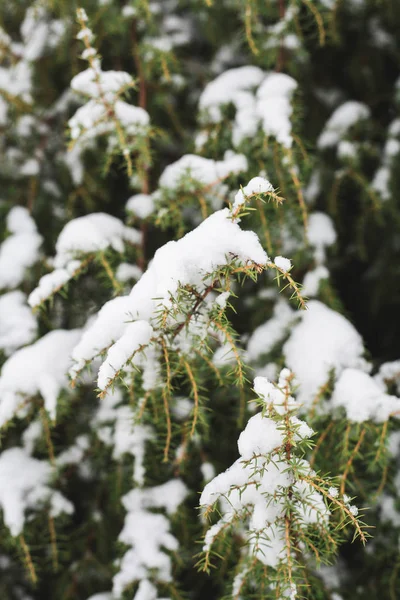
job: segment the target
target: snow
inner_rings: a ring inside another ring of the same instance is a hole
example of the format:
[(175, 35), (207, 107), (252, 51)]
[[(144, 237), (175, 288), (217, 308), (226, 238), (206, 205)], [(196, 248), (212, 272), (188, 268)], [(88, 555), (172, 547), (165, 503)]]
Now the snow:
[(149, 217), (154, 211), (154, 201), (151, 195), (145, 194), (136, 194), (128, 199), (126, 206), (126, 211), (133, 213), (137, 217), (141, 219), (145, 219)]
[(108, 350), (106, 358), (99, 369), (98, 378), (98, 386), (100, 390), (106, 389), (119, 371), (128, 363), (134, 365), (135, 361), (134, 355), (144, 347), (148, 345), (151, 339), (153, 333), (153, 329), (150, 324), (146, 321), (139, 320), (129, 324), (126, 328), (123, 334), (115, 344)]
[(347, 367), (362, 368), (366, 365), (362, 358), (364, 351), (362, 339), (351, 323), (343, 316), (316, 300), (308, 302), (308, 309), (302, 313), (300, 322), (295, 325), (289, 338), (283, 348), (285, 362), (294, 374), (299, 385), (298, 396), (299, 401), (306, 406), (310, 406), (322, 386), (328, 382), (330, 371), (334, 368), (336, 377), (340, 376), (341, 372)]
[(244, 431), (239, 435), (238, 444), (239, 454), (246, 460), (251, 459), (253, 455), (268, 454), (282, 445), (283, 441), (283, 432), (278, 427), (276, 423), (270, 419), (263, 418), (263, 414), (259, 413), (249, 419)]
[(348, 368), (344, 370), (336, 383), (331, 402), (334, 407), (344, 407), (348, 419), (355, 422), (361, 422), (369, 420), (373, 420), (379, 423), (388, 420), (391, 414), (397, 412), (400, 414), (400, 399), (382, 392), (381, 388), (371, 376), (357, 369)]
[(115, 274), (116, 279), (121, 282), (124, 283), (132, 279), (137, 280), (142, 276), (143, 272), (141, 268), (137, 265), (133, 265), (126, 263), (121, 263), (118, 267)]
[(148, 269), (132, 289), (130, 295), (113, 299), (105, 304), (98, 314), (96, 321), (86, 329), (80, 342), (73, 352), (73, 359), (76, 364), (70, 372), (73, 377), (83, 368), (86, 362), (91, 360), (101, 351), (107, 348), (124, 334), (128, 321), (139, 320), (147, 321), (154, 326), (157, 319), (157, 311), (161, 308), (172, 308), (171, 299), (176, 293), (180, 285), (188, 284), (195, 287), (200, 294), (211, 282), (205, 277), (216, 269), (229, 263), (232, 256), (236, 256), (242, 265), (251, 262), (262, 265), (267, 263), (268, 258), (254, 232), (241, 230), (238, 223), (231, 220), (229, 209), (224, 209), (214, 213), (193, 230), (178, 241), (170, 241), (157, 251)]
[[(222, 115), (221, 106), (231, 103), (236, 107), (236, 113), (233, 125), (232, 138), (234, 147), (240, 145), (243, 139), (255, 137), (260, 121), (266, 135), (275, 137), (277, 141), (286, 147), (290, 147), (292, 143), (290, 118), (292, 114), (291, 100), (298, 83), (291, 76), (281, 73), (267, 73), (252, 65), (227, 70), (207, 85), (200, 97), (199, 107), (203, 114), (202, 117), (205, 122), (217, 123), (221, 121)], [(252, 92), (258, 87), (256, 95)]]
[(287, 272), (291, 270), (292, 266), (291, 260), (282, 256), (276, 256), (274, 260), (274, 264), (281, 270), (285, 272)]
[(87, 599), (88, 600), (112, 600), (112, 596), (111, 592), (101, 592), (103, 593), (96, 594)]
[(332, 114), (319, 137), (317, 144), (320, 149), (336, 146), (345, 135), (347, 134), (351, 127), (357, 123), (370, 117), (370, 110), (365, 104), (355, 101), (347, 101), (338, 107)]
[(41, 338), (33, 344), (14, 353), (3, 365), (0, 378), (0, 427), (14, 416), (26, 398), (31, 398), (40, 393), (44, 401), (44, 405), (52, 420), (55, 420), (57, 398), (61, 389), (68, 387), (68, 379), (66, 374), (71, 363), (70, 354), (80, 335), (80, 330), (54, 330)]
[(150, 512), (147, 508), (165, 508), (169, 516), (175, 512), (187, 495), (187, 489), (180, 480), (173, 480), (162, 485), (145, 489), (134, 489), (123, 497), (122, 501), (127, 513), (122, 531), (119, 536), (119, 540), (131, 547), (123, 557), (119, 566), (119, 571), (113, 579), (113, 592), (116, 597), (120, 597), (127, 586), (134, 581), (146, 580), (150, 575), (155, 576), (159, 581), (166, 582), (172, 581), (171, 566), (171, 557), (163, 550), (178, 551), (178, 541), (170, 532), (170, 524), (168, 519), (164, 514)]
[(231, 103), (235, 105), (240, 110), (241, 99), (248, 97), (243, 94), (249, 90), (258, 87), (266, 74), (260, 68), (253, 66), (245, 66), (225, 71), (206, 86), (201, 95), (199, 101), (199, 110), (206, 111), (209, 118), (215, 123), (220, 121), (222, 117), (221, 106)]
[(297, 82), (291, 77), (283, 73), (269, 73), (257, 91), (257, 113), (262, 123), (263, 130), (266, 135), (275, 137), (276, 141), (285, 147), (290, 148), (292, 144), (292, 139), (291, 132), (292, 128), (290, 119), (292, 115), (292, 107), (291, 102), (293, 94), (297, 87)]
[(62, 497), (64, 512), (71, 513), (73, 509), (72, 505), (58, 492), (53, 491), (48, 486), (53, 473), (50, 464), (46, 461), (38, 460), (32, 457), (22, 448), (15, 447), (4, 451), (0, 455), (0, 505), (3, 511), (4, 522), (13, 537), (18, 536), (23, 530), (25, 519), (25, 512), (29, 509), (35, 509), (49, 501), (52, 503), (52, 497), (56, 494), (56, 504)]
[[(97, 430), (98, 437), (107, 445), (113, 447), (113, 459), (118, 460), (125, 454), (129, 454), (133, 456), (135, 460), (133, 474), (133, 479), (138, 485), (142, 486), (144, 482), (145, 471), (144, 466), (145, 446), (146, 442), (153, 439), (154, 435), (152, 430), (149, 426), (140, 424), (135, 422), (136, 413), (128, 406), (118, 406), (122, 400), (122, 394), (117, 389), (112, 392), (110, 390), (101, 401), (100, 405), (95, 418), (95, 422), (99, 427)], [(142, 401), (138, 400), (139, 409)]]
[(163, 172), (159, 180), (159, 185), (166, 188), (175, 189), (188, 177), (204, 186), (216, 184), (228, 177), (229, 175), (239, 173), (247, 170), (248, 166), (246, 157), (241, 154), (229, 154), (221, 162), (191, 154), (187, 154), (174, 163), (170, 164)]
[[(282, 459), (279, 453), (285, 442), (285, 431), (280, 420), (276, 421), (261, 412), (251, 418), (238, 440), (238, 449), (241, 456), (233, 465), (210, 481), (205, 487), (200, 498), (200, 507), (210, 507), (219, 499), (222, 518), (209, 529), (205, 537), (203, 551), (208, 552), (215, 539), (221, 530), (237, 516), (246, 515), (250, 510), (250, 518), (246, 535), (249, 555), (256, 558), (265, 565), (277, 568), (279, 564), (287, 560), (284, 519), (287, 508), (287, 488), (291, 488), (294, 500), (293, 508), (303, 526), (327, 520), (329, 513), (322, 496), (306, 482), (294, 479), (294, 473), (288, 461)], [(294, 399), (282, 390), (288, 385), (292, 375), (288, 369), (282, 369), (277, 386), (263, 378), (255, 378), (254, 389), (267, 404), (272, 400), (271, 406), (283, 415), (288, 413), (298, 406)], [(293, 416), (288, 416), (292, 428), (296, 426), (296, 434), (307, 438), (313, 433), (306, 423)], [(309, 463), (303, 459), (298, 466), (311, 474)]]
[(59, 235), (56, 245), (56, 255), (54, 261), (55, 267), (64, 267), (69, 261), (82, 254), (86, 254), (95, 253), (110, 248), (120, 253), (124, 253), (124, 241), (133, 244), (140, 244), (141, 239), (141, 235), (137, 230), (127, 227), (117, 218), (105, 213), (93, 213), (88, 215), (74, 219), (68, 222)]
[(324, 213), (320, 212), (314, 212), (309, 215), (308, 221), (307, 238), (309, 243), (315, 249), (314, 256), (317, 263), (324, 262), (325, 258), (326, 249), (334, 244), (337, 238), (332, 219)]
[(233, 210), (237, 209), (246, 202), (246, 198), (247, 199), (254, 195), (262, 194), (266, 194), (274, 191), (272, 184), (266, 179), (262, 177), (256, 177), (251, 179), (247, 185), (236, 193), (235, 198), (233, 205)]
[(202, 475), (205, 482), (208, 482), (215, 477), (215, 469), (213, 465), (209, 462), (203, 462), (201, 465), (200, 470)]
[(318, 295), (321, 282), (329, 278), (329, 272), (327, 268), (323, 265), (319, 265), (314, 269), (306, 274), (303, 281), (302, 294), (307, 297), (314, 297)]
[(18, 290), (4, 294), (0, 296), (0, 348), (8, 356), (20, 347), (32, 342), (37, 334), (37, 324), (36, 319), (27, 305), (26, 300), (26, 295), (22, 292)]
[(133, 85), (133, 79), (129, 74), (123, 71), (103, 71), (99, 68), (95, 70), (91, 66), (75, 76), (71, 81), (70, 86), (74, 91), (93, 98), (103, 97), (107, 102), (112, 103), (124, 90)]
[(38, 306), (66, 284), (67, 282), (71, 280), (80, 269), (82, 265), (81, 261), (72, 260), (66, 264), (66, 268), (60, 268), (56, 269), (51, 273), (42, 276), (38, 283), (38, 286), (29, 294), (28, 303), (33, 309)]
[(296, 317), (296, 314), (285, 300), (279, 300), (274, 307), (273, 315), (267, 322), (257, 327), (250, 337), (247, 346), (247, 356), (249, 360), (254, 361), (264, 354), (268, 354), (276, 344), (283, 340), (290, 325)]
[(391, 195), (390, 186), (391, 170), (395, 157), (400, 153), (400, 141), (394, 137), (400, 134), (400, 119), (396, 119), (389, 125), (388, 132), (388, 138), (384, 146), (381, 166), (377, 170), (372, 182), (372, 189), (376, 191), (381, 196), (382, 200), (386, 201), (390, 199)]
[(62, 467), (69, 465), (77, 465), (81, 463), (84, 457), (84, 456), (90, 445), (89, 439), (87, 435), (79, 435), (76, 439), (73, 445), (68, 448), (61, 453), (56, 457), (56, 462), (57, 466)]
[(7, 230), (12, 234), (0, 245), (0, 288), (14, 288), (21, 284), (25, 276), (26, 270), (37, 262), (39, 258), (39, 250), (42, 242), (42, 238), (37, 232), (36, 226), (34, 221), (25, 207), (17, 206), (10, 210), (7, 216), (6, 223)]

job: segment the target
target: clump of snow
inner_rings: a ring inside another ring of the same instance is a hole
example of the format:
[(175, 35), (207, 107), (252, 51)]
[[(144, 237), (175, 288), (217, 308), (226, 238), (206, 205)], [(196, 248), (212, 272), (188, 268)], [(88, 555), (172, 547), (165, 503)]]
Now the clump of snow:
[(119, 219), (104, 213), (93, 213), (86, 216), (77, 218), (68, 222), (59, 235), (56, 245), (56, 254), (53, 261), (56, 268), (53, 272), (42, 277), (39, 282), (38, 286), (30, 295), (28, 302), (33, 308), (45, 300), (74, 277), (82, 267), (82, 263), (75, 258), (103, 251), (110, 248), (120, 253), (124, 252), (125, 242), (132, 244), (140, 244), (141, 234), (135, 229), (125, 226)]
[(142, 276), (143, 272), (141, 268), (137, 265), (134, 265), (126, 263), (121, 263), (118, 267), (115, 274), (116, 279), (121, 282), (124, 283), (130, 280), (138, 280)]
[(292, 127), (290, 119), (292, 115), (292, 107), (291, 102), (293, 94), (297, 87), (297, 83), (291, 76), (281, 73), (269, 73), (257, 91), (257, 113), (262, 123), (263, 130), (266, 135), (275, 137), (276, 141), (289, 149), (292, 144)]
[(361, 121), (369, 118), (370, 114), (370, 110), (365, 104), (355, 101), (347, 101), (338, 107), (332, 114), (319, 137), (317, 144), (319, 148), (323, 149), (329, 147), (336, 146), (348, 132), (352, 126)]
[(72, 260), (65, 267), (56, 269), (52, 272), (41, 277), (37, 287), (30, 293), (28, 300), (28, 304), (33, 308), (39, 305), (61, 288), (69, 281), (71, 280), (80, 269), (82, 265), (82, 261)]
[(302, 313), (300, 322), (294, 327), (290, 336), (283, 348), (285, 362), (294, 374), (299, 385), (298, 394), (299, 401), (306, 406), (310, 406), (323, 385), (328, 382), (331, 370), (333, 369), (337, 378), (345, 368), (365, 368), (365, 362), (362, 358), (364, 351), (362, 339), (351, 323), (343, 316), (318, 301), (314, 300), (308, 303), (308, 309)]
[[(221, 519), (209, 529), (206, 535), (203, 550), (208, 552), (215, 539), (225, 525), (230, 523), (237, 516), (250, 514), (248, 529), (246, 533), (250, 556), (254, 556), (266, 566), (277, 568), (279, 563), (287, 561), (285, 537), (285, 517), (287, 509), (287, 491), (290, 487), (295, 500), (293, 508), (304, 527), (314, 523), (326, 521), (329, 516), (329, 511), (325, 505), (322, 495), (315, 491), (306, 481), (296, 480), (288, 461), (283, 459), (279, 452), (285, 444), (285, 432), (281, 422), (277, 422), (271, 417), (261, 412), (251, 418), (238, 440), (238, 449), (241, 456), (231, 467), (213, 479), (205, 486), (200, 499), (200, 505), (204, 507), (212, 506), (216, 501), (220, 500)], [(297, 402), (290, 396), (289, 383), (292, 373), (287, 369), (282, 369), (277, 387), (261, 376), (254, 381), (254, 389), (265, 403), (281, 414), (286, 415), (291, 427), (295, 427), (297, 436), (307, 438), (313, 433), (306, 423), (291, 415), (292, 411), (299, 408)], [(311, 476), (311, 470), (307, 461), (303, 461), (302, 466)]]
[(98, 386), (100, 390), (104, 390), (115, 377), (116, 373), (122, 369), (128, 362), (132, 365), (135, 365), (135, 354), (143, 347), (148, 345), (154, 330), (147, 321), (140, 320), (129, 324), (126, 328), (122, 336), (112, 346), (109, 350), (106, 357), (99, 370), (98, 377)]
[(0, 348), (8, 356), (20, 347), (32, 342), (37, 334), (37, 324), (36, 319), (27, 305), (26, 300), (26, 296), (22, 291), (16, 290), (0, 296)]
[(314, 269), (306, 274), (304, 278), (303, 283), (302, 292), (304, 296), (310, 297), (314, 297), (318, 295), (319, 290), (321, 282), (329, 278), (329, 272), (327, 268), (323, 265), (319, 265)]
[(254, 195), (262, 194), (266, 194), (274, 191), (272, 184), (266, 179), (262, 177), (255, 177), (242, 189), (236, 193), (233, 205), (233, 210), (237, 209), (245, 203), (246, 199)]
[(22, 448), (15, 447), (4, 451), (0, 454), (0, 505), (3, 511), (3, 516), (5, 524), (9, 529), (12, 536), (16, 537), (22, 532), (25, 520), (25, 512), (30, 509), (36, 509), (49, 501), (51, 507), (54, 498), (54, 506), (61, 505), (60, 500), (61, 497), (63, 511), (69, 514), (73, 513), (73, 506), (58, 492), (51, 489), (49, 485), (53, 473), (51, 466), (48, 462), (33, 458)]
[[(290, 147), (292, 143), (290, 118), (292, 114), (291, 98), (298, 85), (293, 78), (283, 73), (266, 73), (257, 67), (251, 66), (246, 66), (227, 70), (206, 86), (200, 98), (199, 104), (204, 121), (207, 119), (213, 123), (219, 123), (222, 117), (221, 106), (231, 103), (236, 107), (236, 115), (233, 123), (232, 138), (234, 147), (238, 146), (244, 139), (255, 137), (260, 122), (266, 136), (274, 136), (277, 141), (286, 147)], [(205, 131), (202, 141), (206, 141), (207, 135)], [(255, 95), (253, 91), (258, 88)]]
[(119, 571), (113, 579), (113, 592), (116, 597), (120, 597), (127, 586), (133, 582), (147, 579), (151, 575), (160, 581), (169, 583), (172, 579), (171, 570), (171, 557), (163, 550), (178, 551), (178, 541), (170, 532), (170, 524), (168, 519), (164, 514), (151, 512), (150, 508), (163, 508), (170, 516), (176, 511), (187, 495), (186, 486), (179, 480), (171, 480), (165, 484), (151, 488), (135, 489), (123, 497), (122, 502), (127, 512), (124, 525), (119, 537), (120, 541), (131, 547), (123, 557), (119, 566)]
[(275, 345), (283, 339), (291, 323), (295, 320), (296, 314), (285, 300), (279, 300), (275, 305), (271, 318), (265, 323), (256, 328), (250, 337), (247, 346), (247, 356), (252, 361), (257, 360), (261, 355), (269, 353)]
[(389, 188), (391, 175), (391, 170), (394, 159), (400, 152), (400, 141), (396, 138), (400, 133), (400, 119), (395, 119), (390, 125), (388, 129), (388, 138), (384, 147), (381, 165), (376, 172), (372, 182), (372, 187), (380, 196), (384, 200), (390, 199), (391, 193)]
[(370, 375), (357, 369), (348, 368), (344, 370), (336, 383), (332, 397), (332, 405), (335, 407), (343, 407), (349, 420), (356, 422), (362, 422), (368, 420), (373, 420), (379, 423), (388, 420), (392, 414), (398, 413), (400, 417), (400, 399), (382, 392), (381, 388)]
[(39, 393), (44, 401), (44, 405), (53, 421), (56, 416), (56, 406), (58, 394), (62, 388), (68, 387), (67, 371), (71, 363), (70, 354), (80, 336), (80, 330), (54, 330), (41, 338), (33, 344), (14, 353), (3, 365), (0, 378), (0, 427), (14, 416), (26, 398), (31, 398)]
[(276, 256), (274, 260), (274, 264), (281, 270), (285, 272), (287, 272), (291, 270), (292, 266), (291, 260), (282, 256)]
[(139, 244), (141, 240), (141, 235), (137, 230), (127, 227), (117, 218), (105, 213), (94, 213), (86, 216), (77, 218), (68, 222), (61, 232), (56, 243), (56, 255), (54, 261), (55, 267), (63, 267), (71, 260), (80, 254), (88, 254), (94, 252), (98, 252), (110, 247), (120, 253), (124, 252), (124, 242), (135, 244)]
[(228, 153), (224, 160), (218, 161), (191, 154), (185, 155), (175, 162), (166, 167), (161, 176), (158, 184), (162, 187), (173, 189), (179, 186), (182, 181), (188, 176), (193, 180), (204, 186), (216, 184), (222, 181), (230, 175), (238, 173), (247, 170), (248, 166), (246, 157), (241, 154), (236, 154)]
[(261, 69), (255, 66), (245, 66), (227, 70), (207, 85), (200, 96), (199, 103), (200, 110), (206, 111), (209, 119), (213, 122), (220, 122), (222, 115), (221, 110), (221, 106), (230, 103), (234, 104), (238, 110), (246, 103), (244, 101), (253, 95), (245, 93), (259, 86), (265, 75)]
[(308, 221), (307, 236), (310, 245), (315, 248), (314, 255), (315, 261), (318, 263), (324, 262), (325, 259), (326, 249), (334, 244), (337, 238), (332, 219), (327, 215), (321, 212), (314, 212), (309, 215)]
[(93, 98), (103, 97), (108, 102), (112, 103), (118, 95), (128, 88), (133, 86), (133, 79), (128, 73), (121, 71), (103, 71), (99, 68), (96, 70), (90, 67), (75, 76), (71, 81), (71, 87), (74, 91)]
[(130, 295), (113, 299), (104, 305), (93, 325), (85, 331), (80, 342), (73, 352), (73, 359), (76, 364), (70, 374), (74, 376), (82, 369), (86, 361), (90, 361), (101, 351), (108, 347), (123, 335), (130, 321), (148, 321), (155, 329), (157, 322), (157, 314), (160, 308), (171, 309), (172, 300), (180, 285), (193, 285), (200, 294), (210, 283), (209, 275), (217, 268), (228, 264), (234, 255), (241, 264), (254, 263), (264, 266), (268, 260), (267, 256), (254, 232), (241, 230), (238, 223), (233, 221), (228, 208), (214, 213), (193, 230), (178, 241), (169, 242), (157, 251), (148, 269), (132, 289)]
[(154, 200), (150, 194), (137, 194), (129, 198), (126, 204), (126, 210), (141, 219), (145, 219), (149, 217), (154, 211)]
[(38, 234), (36, 224), (25, 207), (17, 206), (10, 210), (7, 216), (6, 223), (7, 230), (12, 234), (0, 245), (0, 288), (14, 288), (21, 284), (24, 279), (26, 270), (34, 265), (39, 258), (39, 251), (42, 241), (42, 236)]
[[(110, 390), (102, 400), (95, 418), (95, 422), (99, 425), (97, 432), (100, 439), (107, 445), (113, 447), (113, 459), (118, 460), (125, 454), (129, 454), (133, 456), (135, 460), (133, 474), (133, 479), (139, 486), (143, 486), (145, 473), (144, 465), (145, 449), (146, 442), (154, 438), (154, 434), (151, 427), (135, 422), (136, 415), (129, 406), (120, 405), (122, 400), (122, 396), (118, 389), (111, 393)], [(141, 400), (137, 405), (141, 406)]]

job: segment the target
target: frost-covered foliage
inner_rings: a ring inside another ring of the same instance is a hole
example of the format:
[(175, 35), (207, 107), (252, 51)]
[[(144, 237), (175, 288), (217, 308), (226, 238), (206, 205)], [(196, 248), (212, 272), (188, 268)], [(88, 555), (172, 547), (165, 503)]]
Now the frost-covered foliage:
[(400, 581), (398, 555), (400, 527), (400, 374), (398, 318), (400, 102), (399, 36), (400, 6), (389, 0), (127, 0), (86, 0), (78, 9), (66, 0), (4, 1), (0, 5), (0, 418), (2, 445), (0, 451), (0, 597), (7, 599), (101, 600), (308, 599), (345, 600), (397, 598)]

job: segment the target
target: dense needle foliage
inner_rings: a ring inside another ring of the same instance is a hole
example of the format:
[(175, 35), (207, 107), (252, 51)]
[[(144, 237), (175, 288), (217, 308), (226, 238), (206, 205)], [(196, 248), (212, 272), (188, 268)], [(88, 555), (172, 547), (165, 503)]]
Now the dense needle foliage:
[(400, 595), (400, 429), (399, 269), (400, 183), (400, 3), (390, 0), (2, 0), (0, 8), (0, 596), (4, 600), (198, 600), (301, 599), (326, 600), (397, 599)]

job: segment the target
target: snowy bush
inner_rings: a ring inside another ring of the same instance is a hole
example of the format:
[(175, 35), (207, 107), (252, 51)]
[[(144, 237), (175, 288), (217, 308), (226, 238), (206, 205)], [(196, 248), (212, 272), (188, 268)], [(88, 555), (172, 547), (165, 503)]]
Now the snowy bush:
[(0, 522), (0, 594), (6, 600), (42, 600), (321, 599), (397, 598), (400, 582), (398, 551), (400, 524), (400, 364), (398, 343), (399, 259), (398, 158), (400, 154), (400, 84), (399, 47), (400, 7), (392, 0), (130, 0), (87, 0), (80, 6), (60, 0), (4, 1), (0, 6), (0, 388)]

